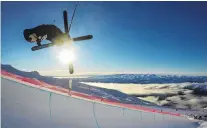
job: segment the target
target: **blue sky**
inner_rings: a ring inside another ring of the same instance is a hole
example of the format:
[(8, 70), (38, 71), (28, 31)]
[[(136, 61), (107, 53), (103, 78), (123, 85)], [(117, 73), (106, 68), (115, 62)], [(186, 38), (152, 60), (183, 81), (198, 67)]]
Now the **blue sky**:
[[(96, 72), (101, 73), (117, 72), (134, 73), (162, 73), (203, 74), (207, 74), (207, 2), (81, 2), (77, 10), (70, 33), (72, 37), (76, 37), (91, 34), (95, 37), (89, 41), (79, 42), (75, 44), (76, 61), (74, 63), (76, 73)], [(36, 70), (44, 72), (49, 72), (54, 75), (59, 71), (65, 70), (69, 67), (60, 63), (57, 59), (54, 50), (56, 47), (32, 52), (31, 47), (35, 45), (27, 43), (23, 36), (23, 30), (27, 28), (32, 28), (41, 24), (54, 24), (64, 31), (62, 15), (62, 11), (66, 9), (69, 14), (69, 21), (71, 18), (71, 14), (75, 6), (75, 2), (2, 2), (1, 7), (2, 11), (1, 16), (1, 33), (1, 57), (3, 64), (10, 64), (17, 68), (24, 70)]]

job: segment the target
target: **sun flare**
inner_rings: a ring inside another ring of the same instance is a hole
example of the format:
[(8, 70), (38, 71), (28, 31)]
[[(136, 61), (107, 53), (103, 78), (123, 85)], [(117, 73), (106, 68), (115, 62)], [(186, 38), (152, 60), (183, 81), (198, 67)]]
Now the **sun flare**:
[(64, 49), (60, 51), (58, 57), (60, 61), (64, 64), (67, 64), (73, 62), (75, 59), (74, 51), (72, 49), (68, 50), (66, 49)]

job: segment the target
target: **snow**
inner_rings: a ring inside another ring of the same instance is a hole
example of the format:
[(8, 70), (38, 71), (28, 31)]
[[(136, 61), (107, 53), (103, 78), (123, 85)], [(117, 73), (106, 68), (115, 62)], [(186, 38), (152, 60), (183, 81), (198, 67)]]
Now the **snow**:
[(207, 122), (203, 122), (205, 121), (198, 123), (201, 125), (197, 128), (207, 128)]
[(103, 127), (110, 128), (137, 128), (141, 127), (150, 128), (162, 128), (170, 127), (185, 128), (193, 128), (198, 127), (196, 123), (191, 121), (184, 117), (167, 115), (168, 114), (154, 113), (148, 112), (140, 110), (134, 110), (121, 107), (113, 106), (93, 101), (89, 101), (52, 92), (36, 88), (31, 87), (25, 84), (2, 78), (2, 127), (31, 127), (29, 128), (37, 127), (41, 128), (49, 127), (53, 128), (58, 127), (66, 128), (70, 127), (73, 128), (77, 127), (92, 128), (98, 128), (96, 127), (105, 128)]
[[(197, 121), (191, 121), (185, 117), (181, 116), (175, 116), (168, 114), (162, 114), (165, 112), (169, 112), (185, 114), (183, 111), (162, 107), (156, 105), (142, 100), (113, 89), (109, 89), (97, 87), (93, 87), (80, 82), (80, 80), (91, 80), (91, 77), (87, 78), (73, 78), (73, 91), (83, 93), (92, 96), (98, 96), (104, 99), (112, 100), (118, 102), (126, 104), (131, 104), (157, 110), (162, 111), (161, 113), (153, 112), (146, 111), (141, 109), (139, 110), (135, 110), (131, 108), (120, 106), (110, 104), (102, 102), (98, 102), (93, 100), (88, 100), (81, 98), (66, 95), (58, 92), (47, 90), (40, 88), (33, 87), (28, 84), (2, 77), (2, 127), (31, 127), (29, 128), (37, 127), (49, 127), (53, 128), (58, 127), (67, 127), (75, 128), (73, 127), (96, 128), (120, 128), (124, 127), (132, 128), (136, 127), (137, 128), (142, 127), (149, 128), (153, 127), (154, 128), (174, 128), (172, 127), (181, 128), (194, 128), (198, 127)], [(37, 72), (23, 72), (16, 69), (10, 66), (3, 66), (3, 69), (22, 76), (31, 78), (43, 81), (49, 84), (55, 85), (61, 88), (68, 88), (68, 78), (61, 79), (50, 77), (46, 77), (42, 76)], [(146, 75), (143, 77), (156, 77), (156, 75)], [(125, 74), (121, 77), (125, 78)]]

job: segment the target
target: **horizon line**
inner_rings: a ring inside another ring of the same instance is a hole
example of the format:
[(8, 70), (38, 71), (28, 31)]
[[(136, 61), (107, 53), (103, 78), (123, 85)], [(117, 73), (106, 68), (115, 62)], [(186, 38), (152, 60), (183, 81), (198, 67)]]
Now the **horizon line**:
[[(149, 74), (162, 75), (172, 75), (183, 76), (181, 75), (188, 76), (207, 76), (207, 73), (197, 73), (193, 72), (189, 73), (175, 72), (77, 72), (73, 74), (74, 75), (110, 75), (125, 74), (138, 74), (143, 75), (141, 74), (145, 75)], [(41, 75), (48, 76), (63, 76), (61, 77), (73, 76), (69, 74), (68, 75), (68, 70), (60, 70), (46, 71), (38, 70), (38, 71)], [(64, 74), (60, 75), (54, 75), (56, 71), (57, 74), (57, 72), (61, 73), (60, 72)]]
[[(23, 69), (19, 69), (13, 66), (14, 65), (6, 64), (2, 64), (1, 62), (1, 66), (4, 65), (9, 65), (18, 70), (28, 72), (37, 71), (40, 75), (47, 76), (64, 77), (72, 76), (72, 75), (76, 76), (74, 75), (108, 75), (125, 74), (143, 74), (143, 75), (147, 74), (164, 75), (172, 75), (183, 76), (181, 75), (188, 76), (207, 76), (207, 72), (158, 72), (160, 71), (154, 72), (132, 72), (128, 71), (122, 72), (123, 71), (111, 72), (75, 72), (74, 74), (70, 75), (68, 74), (68, 70), (63, 70), (65, 69), (60, 70), (56, 69), (58, 70), (41, 70), (35, 69), (37, 70), (31, 69), (32, 70)], [(56, 75), (54, 74), (57, 73)]]

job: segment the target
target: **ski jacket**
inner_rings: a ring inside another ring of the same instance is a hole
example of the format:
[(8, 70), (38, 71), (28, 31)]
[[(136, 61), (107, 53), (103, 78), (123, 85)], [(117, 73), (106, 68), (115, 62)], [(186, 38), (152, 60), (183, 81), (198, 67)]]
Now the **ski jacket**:
[(24, 32), (24, 37), (27, 41), (32, 42), (41, 42), (43, 40), (47, 40), (51, 41), (56, 37), (63, 34), (63, 33), (59, 28), (54, 25), (47, 25), (43, 24), (43, 25), (38, 26), (34, 28), (29, 29), (25, 29)]

